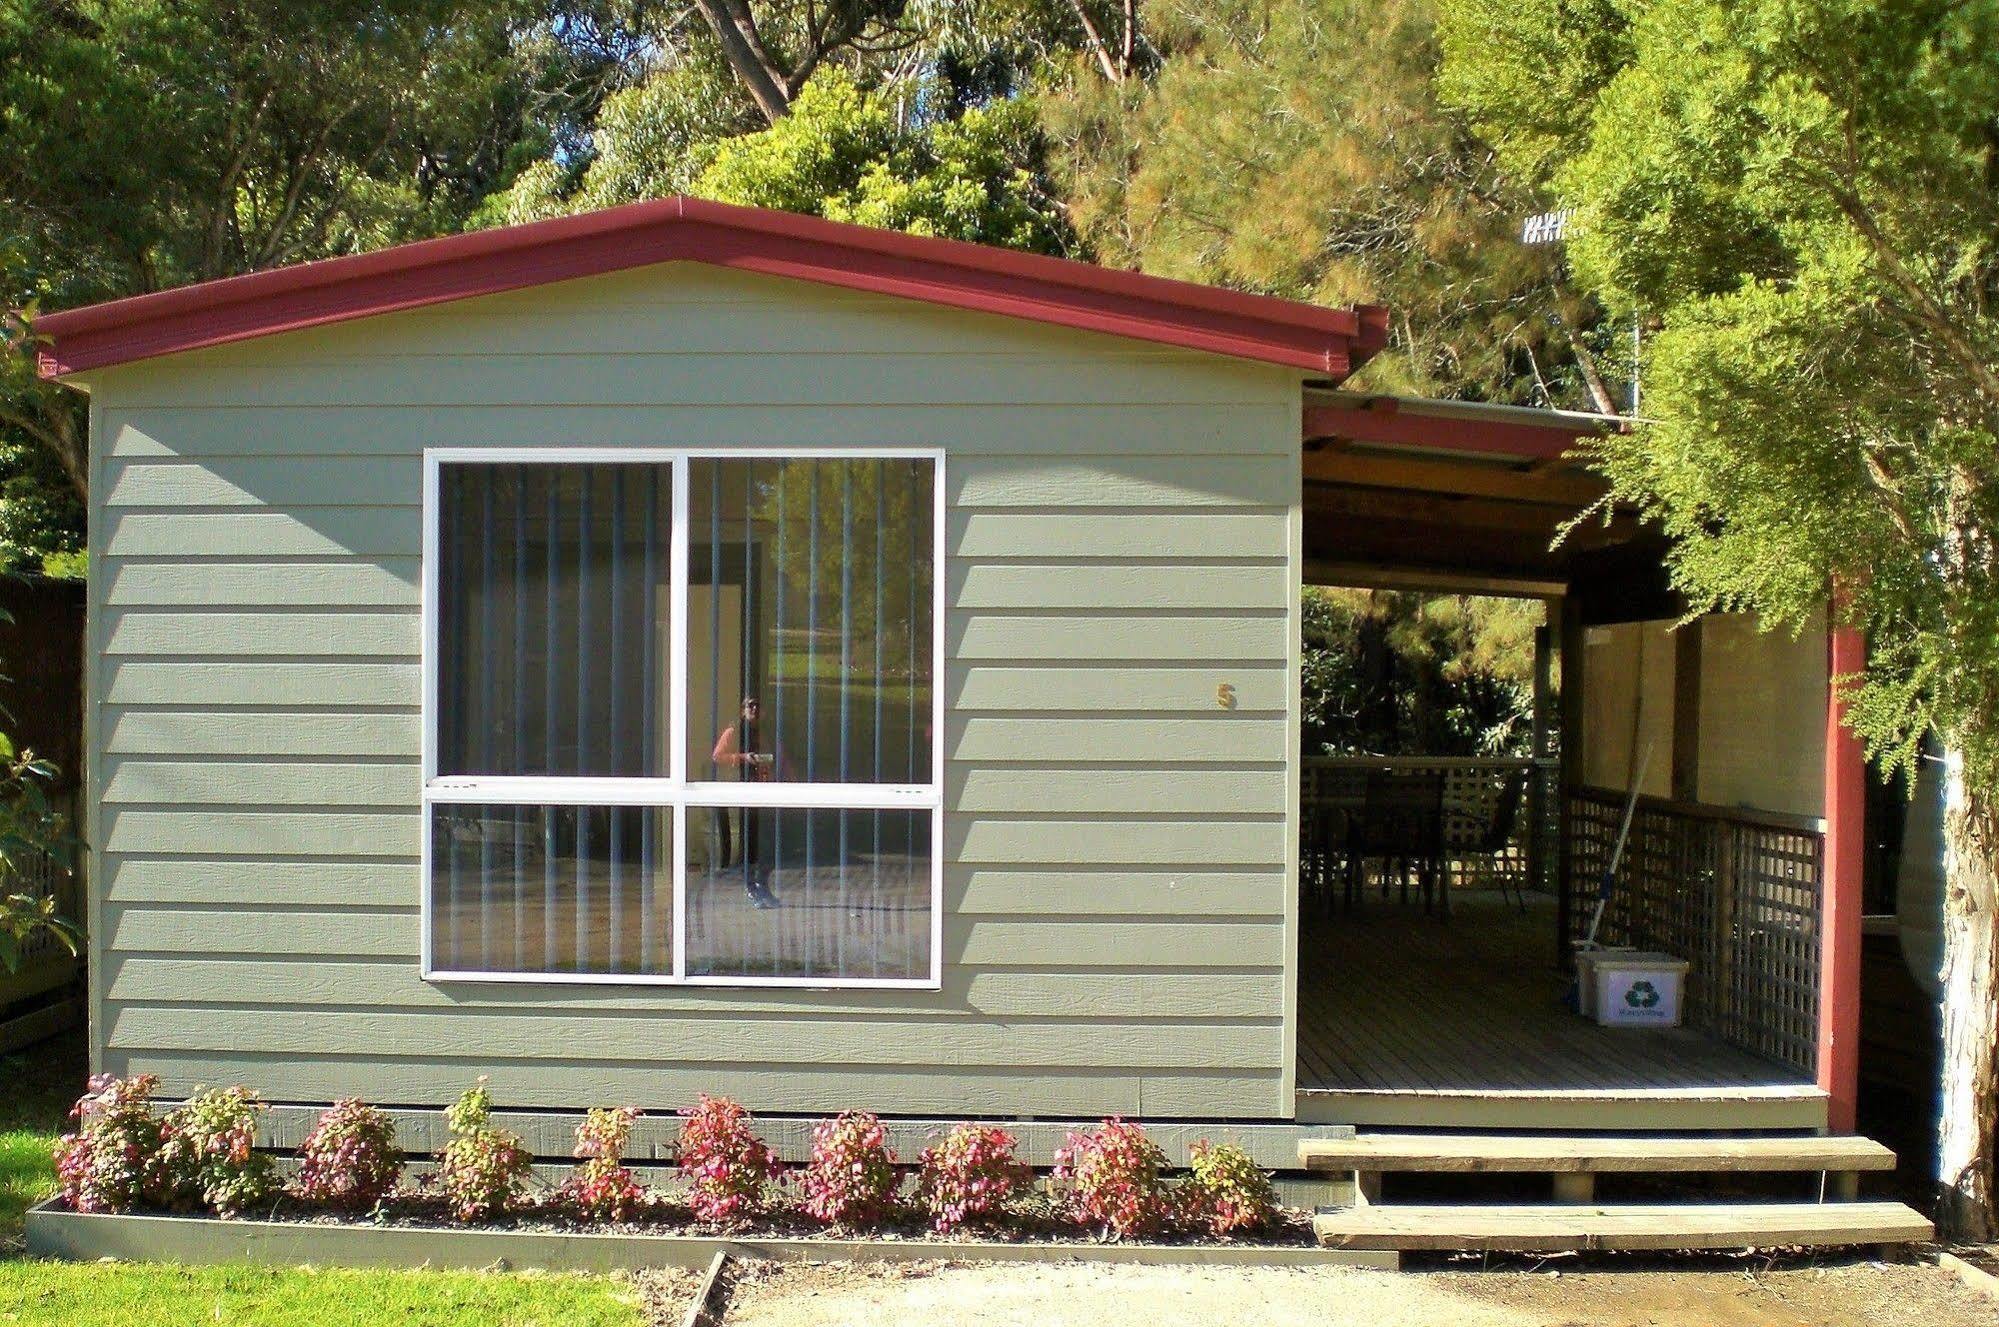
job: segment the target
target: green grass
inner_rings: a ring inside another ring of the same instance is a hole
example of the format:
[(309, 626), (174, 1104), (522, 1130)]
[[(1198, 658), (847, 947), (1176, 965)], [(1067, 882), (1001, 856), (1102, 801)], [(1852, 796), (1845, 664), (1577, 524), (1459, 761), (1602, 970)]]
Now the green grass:
[(605, 1279), (578, 1276), (247, 1267), (243, 1266), (187, 1267), (164, 1264), (74, 1264), (19, 1260), (0, 1262), (0, 1324), (10, 1327), (237, 1327), (381, 1327), (631, 1327), (638, 1322), (637, 1296), (629, 1287)]
[(638, 1298), (628, 1284), (596, 1277), (462, 1272), (398, 1271), (106, 1263), (70, 1264), (22, 1259), (22, 1212), (55, 1188), (51, 1148), (87, 1075), (79, 1038), (71, 1037), (0, 1061), (0, 1327), (251, 1327), (625, 1327), (639, 1327)]

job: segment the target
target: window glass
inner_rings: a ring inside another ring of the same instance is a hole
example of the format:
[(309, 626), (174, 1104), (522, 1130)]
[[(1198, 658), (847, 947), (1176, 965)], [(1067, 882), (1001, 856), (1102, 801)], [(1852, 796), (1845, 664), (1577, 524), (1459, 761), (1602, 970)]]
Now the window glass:
[[(918, 980), (931, 972), (932, 814), (929, 810), (853, 810), (742, 808), (691, 808), (686, 885), (688, 976), (715, 976)], [(695, 825), (703, 823), (710, 833), (697, 837)]]
[(930, 782), (934, 499), (932, 462), (920, 459), (695, 459), (689, 467), (688, 703), (688, 777), (692, 780), (920, 785)]
[[(937, 464), (933, 458), (700, 458), (592, 461), (437, 460), (431, 633), (434, 712), (427, 716), (432, 777), (425, 787), (427, 970), (450, 977), (597, 977), (609, 981), (770, 980), (833, 984), (935, 980), (933, 841), (942, 803), (933, 754)], [(676, 770), (671, 737), (685, 718), (685, 769)], [(685, 652), (676, 657), (676, 602), (684, 607)]]
[(670, 664), (668, 649), (672, 478), (669, 464), (451, 464), (439, 469), (438, 774), (656, 776), (666, 773)]
[(658, 974), (672, 971), (671, 814), (666, 808), (440, 804), (431, 807), (431, 919), (434, 968), (465, 972)]

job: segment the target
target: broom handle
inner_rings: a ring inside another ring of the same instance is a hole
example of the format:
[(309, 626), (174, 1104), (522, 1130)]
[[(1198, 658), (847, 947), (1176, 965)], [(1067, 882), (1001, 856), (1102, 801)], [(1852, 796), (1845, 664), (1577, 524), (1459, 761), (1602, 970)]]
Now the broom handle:
[(1648, 741), (1638, 762), (1623, 812), (1618, 835), (1610, 858), (1602, 875), (1590, 925), (1583, 947), (1590, 950), (1595, 947), (1601, 922), (1614, 887), (1614, 880), (1624, 852), (1635, 813), (1635, 807), (1652, 754), (1653, 744)]

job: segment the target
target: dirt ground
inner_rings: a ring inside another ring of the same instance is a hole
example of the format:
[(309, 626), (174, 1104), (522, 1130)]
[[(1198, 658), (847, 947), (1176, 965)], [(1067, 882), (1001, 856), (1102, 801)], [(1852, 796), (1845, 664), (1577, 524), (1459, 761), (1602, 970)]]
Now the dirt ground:
[(743, 1267), (729, 1296), (725, 1327), (1060, 1327), (1144, 1322), (1145, 1327), (1339, 1327), (1757, 1327), (1995, 1327), (1999, 1305), (1933, 1265), (1857, 1262), (1779, 1267), (1747, 1261), (1735, 1264), (1579, 1266), (1545, 1265), (1542, 1270), (1430, 1270), (1396, 1274), (1355, 1269), (1191, 1269), (1079, 1264), (1037, 1266), (779, 1267), (768, 1264)]

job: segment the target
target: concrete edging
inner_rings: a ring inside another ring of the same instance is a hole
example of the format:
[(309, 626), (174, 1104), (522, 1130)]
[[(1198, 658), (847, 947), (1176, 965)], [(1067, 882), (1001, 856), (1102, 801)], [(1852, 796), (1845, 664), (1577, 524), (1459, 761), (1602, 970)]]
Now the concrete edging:
[(105, 1258), (207, 1264), (234, 1262), (404, 1268), (498, 1268), (601, 1273), (650, 1267), (706, 1268), (720, 1251), (739, 1257), (798, 1262), (1099, 1262), (1196, 1266), (1363, 1266), (1393, 1269), (1400, 1263), (1396, 1254), (1299, 1246), (1246, 1246), (983, 1242), (750, 1236), (738, 1238), (688, 1235), (492, 1230), (218, 1219), (192, 1216), (80, 1214), (59, 1207), (51, 1200), (26, 1212), (26, 1244), (30, 1256), (82, 1261)]
[(1947, 1250), (1940, 1250), (1935, 1257), (1940, 1267), (1955, 1274), (1965, 1286), (1999, 1302), (1999, 1275), (1990, 1272)]

